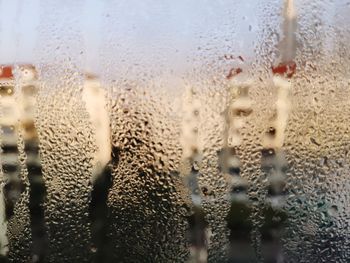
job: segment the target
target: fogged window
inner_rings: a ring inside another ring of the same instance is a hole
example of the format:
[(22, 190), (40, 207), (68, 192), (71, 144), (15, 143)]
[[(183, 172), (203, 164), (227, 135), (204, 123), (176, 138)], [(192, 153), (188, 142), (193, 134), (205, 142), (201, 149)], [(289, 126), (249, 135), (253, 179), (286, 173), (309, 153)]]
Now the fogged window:
[(181, 0), (177, 1), (135, 0), (1, 0), (0, 10), (0, 262), (189, 262), (194, 263), (217, 262), (312, 262), (350, 262), (350, 45), (349, 19), (350, 7), (349, 1), (293, 0), (237, 1)]

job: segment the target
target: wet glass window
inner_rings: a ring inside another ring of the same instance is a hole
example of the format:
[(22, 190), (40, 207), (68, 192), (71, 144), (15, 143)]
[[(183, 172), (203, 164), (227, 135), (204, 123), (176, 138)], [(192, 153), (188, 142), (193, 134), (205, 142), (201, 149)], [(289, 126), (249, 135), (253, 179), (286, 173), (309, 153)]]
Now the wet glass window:
[(194, 0), (163, 1), (149, 0), (1, 0), (0, 5), (0, 262), (130, 262), (249, 263), (350, 262), (350, 2), (345, 0), (266, 0), (262, 1)]

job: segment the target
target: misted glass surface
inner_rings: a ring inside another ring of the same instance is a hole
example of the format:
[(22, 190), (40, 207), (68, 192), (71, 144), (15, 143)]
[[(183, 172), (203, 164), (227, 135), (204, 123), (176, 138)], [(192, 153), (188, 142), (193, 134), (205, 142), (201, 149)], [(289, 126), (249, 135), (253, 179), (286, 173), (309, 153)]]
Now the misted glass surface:
[(0, 4), (0, 234), (0, 262), (188, 262), (195, 263), (218, 262), (314, 263), (325, 262), (350, 262), (350, 3), (345, 0), (266, 0), (262, 1), (194, 0), (163, 1), (149, 0), (73, 0), (2, 0)]

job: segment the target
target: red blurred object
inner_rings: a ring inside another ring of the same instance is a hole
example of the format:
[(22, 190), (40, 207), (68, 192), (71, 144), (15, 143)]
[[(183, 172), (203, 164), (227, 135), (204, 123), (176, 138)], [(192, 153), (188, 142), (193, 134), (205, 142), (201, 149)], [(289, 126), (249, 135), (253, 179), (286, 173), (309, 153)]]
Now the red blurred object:
[(227, 75), (226, 78), (229, 79), (230, 79), (239, 74), (243, 71), (242, 70), (241, 68), (231, 68), (231, 69)]
[(10, 66), (1, 66), (0, 69), (0, 79), (8, 79), (13, 78), (13, 76), (12, 67)]
[(281, 63), (280, 63), (276, 66), (272, 66), (272, 70), (273, 74), (278, 75), (284, 75), (285, 77), (290, 78), (295, 74), (296, 70), (296, 63), (293, 61), (289, 61), (291, 62)]

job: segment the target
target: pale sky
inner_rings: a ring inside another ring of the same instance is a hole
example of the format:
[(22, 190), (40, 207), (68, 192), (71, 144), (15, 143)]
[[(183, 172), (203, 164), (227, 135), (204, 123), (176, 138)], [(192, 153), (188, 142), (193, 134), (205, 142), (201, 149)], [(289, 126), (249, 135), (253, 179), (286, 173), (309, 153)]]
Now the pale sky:
[[(32, 62), (37, 51), (35, 49), (38, 45), (38, 28), (41, 22), (40, 19), (45, 20), (45, 17), (40, 17), (43, 8), (39, 0), (0, 0), (0, 59), (1, 63), (11, 63), (15, 61), (22, 62)], [(88, 47), (97, 49), (98, 39), (99, 22), (103, 6), (103, 1), (87, 0), (85, 1), (81, 1), (81, 21), (82, 25), (81, 30), (84, 35), (85, 43)], [(68, 1), (57, 1), (67, 5)], [(50, 1), (46, 1), (46, 5), (50, 5)]]
[[(167, 67), (171, 64), (175, 67), (186, 67), (186, 61), (195, 61), (201, 47), (208, 57), (212, 55), (219, 56), (229, 53), (242, 54), (249, 58), (253, 54), (258, 34), (265, 26), (261, 21), (268, 11), (262, 7), (267, 3), (277, 3), (283, 6), (283, 1), (267, 0), (263, 1), (253, 0), (238, 1), (226, 0), (119, 0), (0, 0), (0, 63), (27, 62), (31, 63), (40, 55), (47, 58), (47, 62), (56, 54), (70, 56), (73, 60), (83, 56), (84, 68), (93, 69), (103, 60), (111, 60), (111, 63), (122, 63), (123, 67), (141, 63), (145, 67), (156, 64)], [(346, 0), (337, 0), (333, 2), (323, 2), (319, 14), (320, 19), (331, 19), (338, 17), (337, 11), (346, 13), (350, 10)], [(305, 13), (305, 18), (313, 7), (306, 2), (318, 2), (295, 0), (299, 13)], [(273, 26), (279, 27), (277, 22), (271, 19)], [(331, 41), (331, 37), (326, 41)]]
[[(110, 50), (116, 60), (125, 58), (137, 61), (139, 59), (142, 64), (145, 57), (152, 57), (162, 60), (166, 55), (175, 63), (179, 61), (184, 62), (200, 46), (207, 49), (222, 48), (224, 54), (232, 45), (237, 50), (242, 49), (249, 50), (250, 43), (258, 24), (256, 15), (258, 6), (251, 1), (245, 1), (239, 4), (234, 1), (222, 0), (213, 1), (207, 0), (162, 1), (158, 0), (120, 0), (116, 1), (98, 0), (0, 0), (0, 63), (25, 62), (32, 62), (38, 54), (38, 50), (47, 48), (45, 41), (52, 43), (56, 40), (43, 37), (37, 27), (45, 25), (53, 30), (57, 25), (58, 31), (65, 27), (68, 33), (70, 25), (63, 23), (71, 16), (77, 16), (78, 23), (72, 22), (71, 27), (82, 34), (83, 38), (82, 52), (88, 68), (97, 63), (103, 50)], [(235, 37), (235, 29), (239, 28), (244, 34), (244, 39)], [(74, 40), (67, 38), (67, 45), (74, 45)], [(65, 30), (58, 32), (64, 40), (66, 34)], [(249, 19), (252, 30), (248, 30), (247, 19)], [(240, 11), (236, 11), (238, 4)]]

